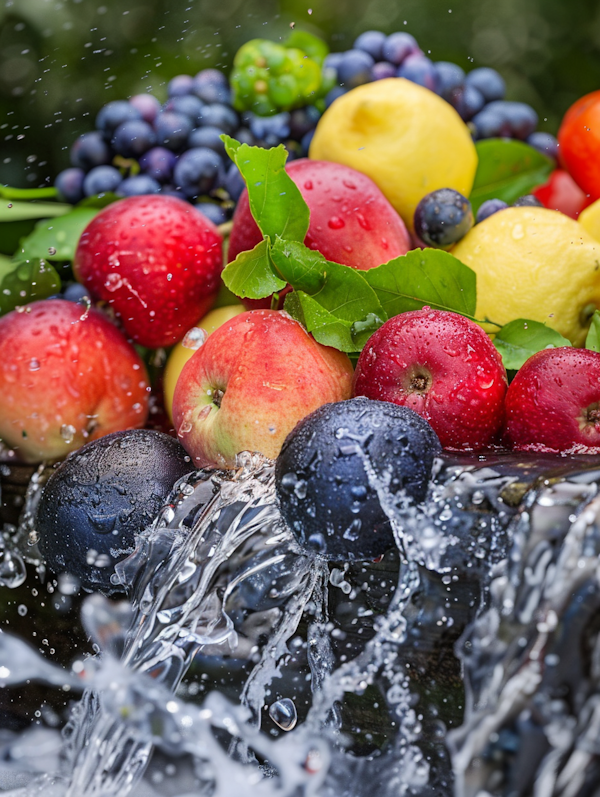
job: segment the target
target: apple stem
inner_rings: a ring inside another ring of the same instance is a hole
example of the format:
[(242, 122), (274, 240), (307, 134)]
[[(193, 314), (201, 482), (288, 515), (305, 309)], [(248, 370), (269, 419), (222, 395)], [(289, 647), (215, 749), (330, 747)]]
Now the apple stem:
[(220, 408), (223, 396), (225, 391), (217, 388), (213, 392), (213, 398), (212, 403), (218, 408)]

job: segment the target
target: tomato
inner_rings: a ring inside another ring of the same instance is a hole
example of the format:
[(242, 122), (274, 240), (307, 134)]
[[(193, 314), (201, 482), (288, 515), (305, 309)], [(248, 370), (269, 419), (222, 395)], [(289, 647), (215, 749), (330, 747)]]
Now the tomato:
[(600, 198), (600, 91), (596, 91), (581, 98), (571, 106), (565, 115), (558, 134), (560, 159), (579, 187), (594, 199)]

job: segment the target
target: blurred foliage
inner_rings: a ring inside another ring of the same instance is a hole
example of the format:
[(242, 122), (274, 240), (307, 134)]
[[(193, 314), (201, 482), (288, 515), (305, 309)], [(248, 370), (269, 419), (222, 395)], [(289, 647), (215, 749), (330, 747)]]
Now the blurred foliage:
[(193, 73), (206, 66), (219, 66), (229, 71), (236, 49), (248, 39), (259, 36), (280, 39), (288, 34), (290, 23), (324, 36), (333, 50), (349, 49), (356, 35), (365, 29), (409, 30), (434, 60), (453, 60), (466, 68), (488, 65), (498, 68), (507, 80), (509, 98), (528, 101), (540, 112), (540, 128), (556, 132), (562, 114), (577, 97), (600, 87), (600, 5), (597, 0), (347, 0), (314, 0), (314, 9), (297, 0), (27, 0), (0, 0), (0, 99), (0, 183), (24, 186), (49, 184), (58, 170), (68, 165), (68, 148), (77, 135), (92, 128), (95, 115), (104, 102), (149, 90), (164, 100), (167, 81), (177, 73)]

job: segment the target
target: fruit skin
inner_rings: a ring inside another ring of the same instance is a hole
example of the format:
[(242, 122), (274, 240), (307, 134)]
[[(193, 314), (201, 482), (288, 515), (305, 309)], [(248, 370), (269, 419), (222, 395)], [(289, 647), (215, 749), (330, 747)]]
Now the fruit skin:
[[(380, 265), (407, 252), (411, 247), (410, 239), (403, 221), (377, 187), (368, 177), (343, 165), (300, 158), (288, 164), (285, 169), (298, 187), (310, 210), (310, 225), (304, 242), (309, 248), (319, 251), (329, 260), (364, 270)], [(228, 258), (230, 262), (242, 251), (252, 248), (263, 239), (251, 213), (246, 189), (244, 190), (233, 217), (233, 226), (229, 243)]]
[(176, 481), (194, 469), (183, 447), (173, 438), (160, 432), (145, 430), (133, 430), (114, 433), (87, 444), (74, 453), (53, 472), (43, 490), (37, 510), (35, 527), (39, 534), (39, 547), (54, 573), (68, 572), (76, 576), (85, 590), (100, 589), (104, 592), (114, 592), (115, 588), (110, 581), (116, 563), (132, 552), (136, 535), (151, 523), (166, 500)]
[(477, 303), (475, 318), (488, 319), (500, 326), (519, 318), (527, 318), (548, 324), (577, 346), (583, 345), (594, 309), (600, 306), (600, 245), (578, 223), (559, 212), (543, 208), (511, 207), (489, 217), (475, 227), (452, 249), (451, 253), (477, 273)]
[(503, 422), (503, 402), (507, 387), (507, 378), (501, 357), (484, 331), (472, 321), (455, 313), (423, 308), (422, 310), (407, 312), (390, 319), (371, 336), (360, 355), (354, 377), (354, 395), (363, 395), (371, 399), (387, 401), (410, 408), (430, 423), (445, 449), (462, 450), (479, 450), (495, 442)]
[(542, 452), (556, 452), (578, 454), (600, 454), (600, 353), (588, 350), (565, 347), (543, 350), (530, 357), (518, 372), (509, 387), (506, 398), (505, 440), (514, 450)]
[(205, 217), (187, 203), (174, 197), (150, 195), (128, 197), (105, 208), (88, 225), (81, 236), (74, 259), (74, 271), (77, 279), (87, 287), (95, 300), (103, 300), (112, 307), (128, 334), (139, 344), (152, 348), (174, 345), (208, 311), (215, 300), (219, 285), (222, 240), (215, 226)]
[(583, 209), (578, 217), (578, 220), (581, 225), (595, 240), (600, 241), (600, 200), (597, 200)]
[(600, 91), (596, 91), (582, 97), (569, 108), (562, 121), (558, 134), (560, 161), (583, 191), (594, 199), (600, 198)]
[[(172, 350), (167, 361), (163, 377), (163, 391), (165, 406), (170, 419), (173, 420), (172, 406), (174, 393), (177, 381), (184, 366), (193, 355), (196, 350), (185, 346), (180, 341)], [(238, 304), (215, 308), (210, 311), (196, 324), (196, 328), (201, 328), (209, 335), (225, 323), (244, 311), (244, 305)]]
[[(382, 555), (395, 544), (389, 519), (383, 510), (375, 487), (369, 481), (364, 461), (385, 484), (390, 477), (389, 490), (395, 497), (402, 489), (414, 503), (425, 499), (434, 459), (442, 450), (434, 431), (423, 419), (409, 409), (389, 403), (358, 397), (347, 401), (324, 405), (299, 422), (285, 440), (275, 466), (277, 499), (285, 522), (303, 547), (328, 559), (372, 559)], [(364, 441), (362, 452), (356, 441)]]
[(267, 310), (255, 310), (238, 315), (215, 331), (185, 365), (177, 382), (173, 400), (174, 424), (181, 442), (192, 456), (195, 466), (216, 465), (220, 467), (234, 467), (236, 455), (243, 450), (257, 451), (270, 458), (276, 457), (286, 436), (300, 419), (326, 402), (342, 400), (351, 397), (352, 367), (347, 355), (316, 342), (301, 325), (284, 313)]
[(20, 312), (15, 310), (0, 318), (0, 438), (28, 462), (59, 459), (85, 443), (115, 431), (143, 426), (147, 418), (149, 382), (144, 365), (135, 351), (119, 331), (100, 312), (63, 299), (48, 299), (28, 305)]
[(417, 206), (414, 218), (414, 225), (415, 233), (423, 242), (432, 247), (448, 249), (465, 235), (473, 225), (474, 221), (472, 209), (469, 200), (455, 190), (443, 188), (426, 195)]
[(411, 230), (416, 206), (425, 195), (439, 188), (453, 188), (465, 196), (470, 194), (477, 164), (477, 155), (470, 133), (456, 111), (446, 102), (432, 92), (403, 78), (391, 78), (377, 81), (357, 88), (338, 98), (325, 112), (318, 123), (309, 151), (309, 158), (343, 163), (369, 176), (380, 188)]

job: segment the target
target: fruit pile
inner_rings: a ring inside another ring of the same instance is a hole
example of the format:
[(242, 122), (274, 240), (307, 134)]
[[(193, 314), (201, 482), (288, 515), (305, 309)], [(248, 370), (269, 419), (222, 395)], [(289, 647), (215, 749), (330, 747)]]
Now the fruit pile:
[[(235, 468), (237, 454), (249, 449), (275, 460), (282, 449), (299, 459), (311, 445), (292, 442), (298, 422), (332, 404), (323, 417), (359, 430), (370, 407), (403, 430), (389, 457), (425, 461), (418, 442), (428, 438), (427, 451), (481, 452), (489, 449), (582, 454), (600, 452), (600, 94), (592, 94), (569, 109), (559, 133), (560, 148), (552, 137), (534, 132), (537, 119), (528, 107), (504, 101), (504, 82), (493, 70), (475, 69), (466, 76), (453, 64), (429, 62), (409, 34), (364, 33), (348, 53), (330, 55), (321, 41), (297, 31), (285, 45), (252, 40), (237, 54), (230, 81), (215, 69), (172, 79), (164, 106), (148, 94), (109, 103), (97, 115), (97, 130), (79, 137), (71, 150), (72, 167), (56, 177), (57, 196), (77, 206), (51, 201), (51, 193), (2, 188), (5, 226), (29, 224), (14, 251), (0, 261), (0, 436), (9, 459), (32, 463), (59, 460), (81, 449), (56, 472), (73, 493), (73, 467), (99, 467), (103, 484), (137, 448), (122, 433), (138, 439), (144, 457), (152, 445), (165, 467), (153, 494), (163, 499), (182, 468)], [(85, 585), (108, 585), (99, 568), (111, 565), (115, 546), (87, 544), (108, 528), (125, 551), (134, 539), (121, 508), (102, 513), (103, 496), (90, 493), (89, 536), (73, 560), (62, 550), (55, 523), (76, 536), (82, 513), (72, 524), (48, 507), (44, 550), (52, 567), (75, 569)], [(281, 495), (294, 500), (319, 485), (282, 472)], [(357, 485), (352, 512), (371, 523), (365, 496)], [(320, 534), (314, 517), (295, 525), (315, 542)], [(177, 437), (181, 445), (146, 437), (149, 428)], [(298, 440), (313, 438), (301, 423)], [(338, 517), (349, 497), (340, 491)]]

